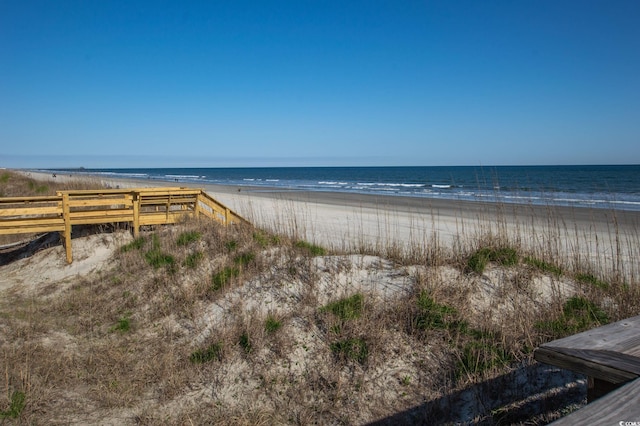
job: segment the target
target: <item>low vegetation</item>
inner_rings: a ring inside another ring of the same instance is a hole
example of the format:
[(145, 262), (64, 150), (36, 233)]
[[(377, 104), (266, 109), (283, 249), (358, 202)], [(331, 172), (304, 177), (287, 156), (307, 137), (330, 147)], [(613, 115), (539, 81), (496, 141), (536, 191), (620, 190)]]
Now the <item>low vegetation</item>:
[[(559, 396), (533, 407), (520, 389), (521, 401), (499, 399), (506, 392), (499, 379), (533, 367), (532, 350), (542, 343), (639, 313), (640, 297), (636, 280), (614, 275), (593, 276), (596, 267), (580, 259), (570, 265), (546, 252), (530, 251), (510, 236), (482, 235), (463, 241), (453, 250), (421, 246), (405, 252), (393, 247), (363, 247), (358, 254), (339, 252), (300, 240), (297, 230), (277, 235), (245, 225), (228, 227), (194, 220), (174, 226), (143, 229), (140, 237), (121, 244), (108, 268), (71, 281), (25, 291), (5, 291), (0, 299), (0, 357), (4, 366), (0, 379), (0, 419), (18, 424), (95, 423), (106, 419), (125, 424), (362, 424), (385, 418), (407, 423), (418, 418), (430, 422), (465, 422), (542, 424), (561, 416), (575, 400), (564, 403)], [(489, 389), (492, 401), (483, 400), (476, 417), (460, 420), (462, 399), (480, 399), (478, 389)], [(0, 185), (11, 183), (14, 177), (1, 174)]]

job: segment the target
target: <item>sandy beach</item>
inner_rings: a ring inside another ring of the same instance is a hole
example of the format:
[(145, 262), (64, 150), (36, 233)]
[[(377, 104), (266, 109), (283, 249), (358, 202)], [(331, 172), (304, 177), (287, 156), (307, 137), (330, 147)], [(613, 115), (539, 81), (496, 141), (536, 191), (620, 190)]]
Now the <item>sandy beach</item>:
[(601, 273), (615, 272), (631, 278), (640, 275), (640, 212), (619, 210), (494, 203), (331, 192), (284, 190), (277, 188), (238, 187), (217, 185), (202, 185), (142, 179), (122, 179), (100, 176), (58, 175), (54, 178), (46, 173), (24, 172), (39, 180), (94, 179), (109, 187), (174, 186), (203, 188), (211, 195), (259, 227), (281, 233), (290, 234), (337, 251), (350, 251), (368, 247), (382, 248), (391, 246), (403, 250), (434, 244), (454, 249), (456, 244), (483, 236), (507, 236), (514, 242), (535, 253), (554, 254), (562, 264), (591, 263)]

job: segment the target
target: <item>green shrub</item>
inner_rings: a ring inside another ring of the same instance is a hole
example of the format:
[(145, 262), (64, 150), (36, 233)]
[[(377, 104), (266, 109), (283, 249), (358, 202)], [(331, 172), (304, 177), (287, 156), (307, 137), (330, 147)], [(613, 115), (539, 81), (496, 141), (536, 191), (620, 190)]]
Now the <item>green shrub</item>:
[(358, 293), (350, 297), (339, 300), (328, 304), (320, 309), (321, 312), (330, 312), (344, 321), (358, 318), (362, 315), (364, 298), (362, 294)]
[(346, 339), (331, 344), (330, 347), (334, 354), (343, 358), (355, 361), (361, 364), (365, 363), (368, 357), (369, 352), (367, 344), (365, 340), (361, 338), (355, 338), (351, 339)]
[(14, 391), (11, 396), (11, 401), (8, 410), (0, 410), (0, 419), (9, 418), (15, 418), (19, 417), (25, 406), (26, 400), (26, 393), (19, 391)]
[(10, 180), (11, 176), (9, 173), (5, 172), (0, 176), (0, 183), (6, 183)]
[(295, 243), (295, 246), (299, 248), (307, 250), (312, 256), (321, 256), (326, 254), (326, 250), (324, 248), (317, 245), (312, 244), (308, 242), (300, 240)]
[(229, 267), (225, 267), (224, 269), (213, 275), (212, 280), (212, 290), (216, 291), (224, 287), (230, 279), (239, 275), (239, 269), (234, 267), (233, 268)]
[(178, 236), (177, 242), (176, 242), (178, 246), (185, 246), (200, 239), (202, 234), (196, 231), (187, 231), (182, 233)]
[(221, 361), (222, 357), (222, 352), (223, 346), (221, 342), (219, 342), (211, 345), (205, 349), (201, 350), (197, 350), (190, 355), (190, 361), (195, 364), (199, 364), (215, 360)]
[(147, 240), (143, 237), (138, 237), (129, 243), (121, 247), (120, 250), (123, 252), (128, 252), (132, 250), (139, 250), (145, 245), (146, 241)]
[(188, 255), (184, 261), (184, 265), (189, 268), (195, 268), (201, 261), (204, 257), (204, 254), (201, 252), (196, 252)]
[(274, 317), (270, 315), (266, 318), (265, 325), (265, 331), (268, 333), (274, 333), (281, 328), (282, 324), (281, 321), (278, 320)]

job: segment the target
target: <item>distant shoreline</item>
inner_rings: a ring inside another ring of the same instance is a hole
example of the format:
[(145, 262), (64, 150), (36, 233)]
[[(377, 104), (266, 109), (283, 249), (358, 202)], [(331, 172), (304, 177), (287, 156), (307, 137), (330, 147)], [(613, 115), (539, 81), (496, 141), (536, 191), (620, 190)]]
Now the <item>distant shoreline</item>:
[[(619, 226), (622, 223), (640, 227), (640, 211), (579, 206), (572, 207), (564, 206), (530, 204), (513, 202), (505, 203), (483, 200), (476, 201), (419, 197), (401, 194), (367, 194), (347, 192), (294, 189), (271, 186), (255, 186), (247, 185), (241, 186), (227, 185), (205, 182), (189, 182), (165, 180), (94, 175), (87, 172), (81, 176), (75, 175), (56, 175), (56, 180), (86, 178), (99, 180), (108, 185), (122, 187), (161, 186), (175, 186), (204, 189), (213, 194), (219, 194), (237, 197), (253, 197), (330, 205), (357, 208), (361, 207), (391, 209), (395, 211), (405, 211), (426, 214), (432, 214), (435, 210), (446, 216), (454, 216), (453, 212), (464, 212), (464, 217), (477, 218), (481, 215), (507, 215), (537, 217), (545, 217), (551, 213), (566, 221), (590, 222), (595, 221), (612, 222), (614, 214)], [(23, 173), (29, 173), (39, 180), (53, 177), (42, 172), (22, 170)]]
[(506, 166), (484, 167), (479, 166), (423, 167), (325, 167), (217, 168), (145, 168), (33, 170), (44, 172), (98, 177), (102, 179), (143, 179), (149, 182), (173, 182), (180, 185), (198, 186), (213, 185), (231, 186), (254, 191), (299, 191), (341, 193), (364, 195), (385, 195), (435, 200), (446, 200), (543, 206), (562, 206), (574, 208), (592, 208), (640, 211), (640, 165), (609, 166), (598, 165), (594, 166)]
[[(177, 186), (203, 189), (216, 199), (258, 227), (277, 233), (288, 234), (340, 251), (353, 251), (365, 246), (383, 247), (396, 246), (403, 250), (412, 247), (427, 247), (435, 244), (455, 249), (458, 241), (504, 235), (514, 242), (535, 251), (549, 252), (551, 246), (557, 257), (567, 257), (563, 262), (580, 262), (588, 260), (603, 270), (623, 268), (622, 274), (640, 277), (640, 259), (637, 254), (640, 243), (640, 211), (579, 207), (548, 206), (441, 199), (420, 198), (374, 194), (289, 190), (280, 188), (246, 187), (212, 184), (200, 184), (155, 180), (82, 175), (83, 179), (93, 179), (103, 185), (112, 187)], [(36, 179), (48, 181), (78, 180), (78, 175), (57, 175), (55, 179), (49, 173), (21, 171)], [(613, 258), (623, 263), (614, 265)]]

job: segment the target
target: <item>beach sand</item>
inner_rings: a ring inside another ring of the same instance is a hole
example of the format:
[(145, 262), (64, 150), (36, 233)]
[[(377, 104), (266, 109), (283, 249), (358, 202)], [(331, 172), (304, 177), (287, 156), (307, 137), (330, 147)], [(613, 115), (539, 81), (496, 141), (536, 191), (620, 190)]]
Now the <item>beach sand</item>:
[(201, 188), (258, 227), (309, 241), (337, 251), (351, 251), (365, 248), (382, 249), (392, 247), (396, 250), (408, 251), (413, 248), (437, 245), (446, 249), (452, 249), (491, 235), (499, 238), (506, 237), (535, 255), (554, 258), (545, 260), (583, 268), (586, 263), (592, 266), (596, 275), (613, 273), (631, 279), (640, 277), (640, 212), (633, 211), (461, 201), (397, 196), (289, 190), (278, 188), (221, 186), (141, 179), (122, 179), (99, 176), (57, 175), (55, 179), (47, 173), (25, 172), (40, 180), (94, 179), (109, 187), (174, 186)]

